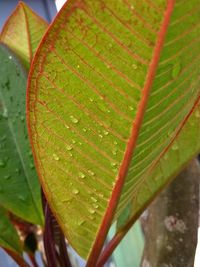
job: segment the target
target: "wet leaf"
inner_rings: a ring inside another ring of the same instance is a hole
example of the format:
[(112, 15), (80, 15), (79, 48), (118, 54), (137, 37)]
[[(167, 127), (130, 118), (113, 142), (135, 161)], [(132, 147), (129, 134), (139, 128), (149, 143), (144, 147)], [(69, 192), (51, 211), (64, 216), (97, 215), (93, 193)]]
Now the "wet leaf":
[[(192, 115), (197, 107), (200, 93), (199, 68), (200, 43), (199, 34), (199, 0), (194, 0), (185, 2), (177, 1), (131, 1), (127, 0), (107, 1), (72, 0), (67, 2), (49, 29), (39, 48), (31, 69), (28, 90), (28, 114), (30, 133), (39, 174), (47, 198), (52, 209), (69, 241), (81, 256), (88, 259), (88, 266), (95, 266), (111, 223), (119, 218), (126, 208), (126, 218), (122, 218), (120, 222), (121, 227), (130, 220), (135, 220), (146, 206), (174, 175), (179, 172), (188, 161), (200, 151), (200, 141), (195, 144), (189, 139), (190, 135), (195, 141), (200, 135), (199, 131), (200, 123), (198, 112)], [(129, 217), (126, 207), (134, 204)], [(188, 127), (190, 121), (194, 127)], [(182, 145), (185, 152), (181, 150)]]

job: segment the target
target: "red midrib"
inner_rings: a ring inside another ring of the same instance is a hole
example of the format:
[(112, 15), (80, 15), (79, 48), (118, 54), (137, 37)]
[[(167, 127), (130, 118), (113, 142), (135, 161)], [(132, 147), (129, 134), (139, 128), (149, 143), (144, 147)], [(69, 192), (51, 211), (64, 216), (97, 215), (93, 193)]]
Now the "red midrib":
[(101, 251), (114, 215), (114, 213), (117, 207), (119, 199), (125, 180), (129, 165), (131, 161), (134, 150), (136, 146), (136, 143), (140, 128), (141, 127), (148, 99), (150, 92), (155, 76), (161, 52), (170, 20), (174, 5), (175, 0), (168, 0), (167, 6), (162, 25), (161, 27), (153, 54), (152, 60), (149, 67), (149, 71), (147, 75), (145, 84), (143, 90), (142, 98), (138, 106), (138, 111), (134, 122), (132, 128), (130, 138), (127, 144), (126, 150), (124, 156), (119, 172), (118, 179), (114, 188), (106, 211), (104, 216), (95, 241), (88, 259), (87, 267), (94, 267), (96, 264)]

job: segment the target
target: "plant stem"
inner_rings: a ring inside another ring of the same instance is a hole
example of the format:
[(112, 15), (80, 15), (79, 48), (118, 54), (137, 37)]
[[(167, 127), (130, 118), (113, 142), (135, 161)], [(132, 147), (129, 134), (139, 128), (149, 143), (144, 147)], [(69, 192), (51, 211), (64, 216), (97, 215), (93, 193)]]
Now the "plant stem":
[[(44, 240), (44, 244), (47, 261), (47, 266), (50, 267), (58, 267), (56, 266), (65, 267), (72, 267), (67, 251), (67, 248), (64, 235), (61, 230), (60, 227), (57, 222), (51, 211), (49, 206), (45, 198), (44, 193), (42, 196), (43, 208), (45, 211), (45, 223)], [(58, 249), (57, 251), (56, 247), (57, 245)]]
[(11, 251), (8, 249), (4, 249), (11, 258), (21, 267), (30, 267), (28, 263), (26, 263), (22, 256), (21, 256), (17, 254), (12, 251)]

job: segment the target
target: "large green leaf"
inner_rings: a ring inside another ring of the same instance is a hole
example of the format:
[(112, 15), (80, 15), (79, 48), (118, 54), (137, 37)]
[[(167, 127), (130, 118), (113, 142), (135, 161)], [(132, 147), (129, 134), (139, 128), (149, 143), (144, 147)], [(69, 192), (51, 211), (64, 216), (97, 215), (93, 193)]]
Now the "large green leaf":
[(13, 251), (14, 253), (21, 254), (22, 252), (22, 246), (20, 242), (19, 237), (16, 230), (9, 220), (7, 213), (1, 206), (0, 208), (0, 246), (6, 249)]
[(41, 39), (47, 27), (47, 22), (46, 22), (29, 8), (27, 5), (20, 1), (13, 13), (9, 17), (2, 30), (0, 37), (0, 41), (9, 46), (23, 61), (28, 68), (39, 42)]
[[(110, 224), (122, 214), (125, 207), (130, 207), (134, 203), (126, 219), (121, 221), (121, 227), (131, 220), (135, 220), (148, 203), (183, 165), (200, 151), (199, 132), (200, 123), (198, 109), (193, 116), (193, 111), (198, 104), (200, 92), (199, 69), (200, 41), (200, 5), (199, 0), (184, 1), (146, 0), (131, 0), (89, 1), (69, 0), (58, 15), (45, 36), (37, 52), (30, 74), (28, 90), (28, 119), (33, 148), (38, 171), (46, 196), (53, 211), (71, 244), (82, 257), (89, 258), (88, 266), (95, 266)], [(192, 115), (192, 128), (187, 120)], [(184, 153), (178, 147), (183, 147)]]
[(25, 118), (25, 108), (26, 88), (27, 74), (15, 56), (4, 45), (0, 44), (0, 127), (0, 136), (1, 140), (0, 147), (0, 204), (18, 216), (30, 222), (41, 224), (42, 222), (42, 212), (41, 205), (40, 188), (35, 170), (28, 138), (27, 137), (27, 130)]

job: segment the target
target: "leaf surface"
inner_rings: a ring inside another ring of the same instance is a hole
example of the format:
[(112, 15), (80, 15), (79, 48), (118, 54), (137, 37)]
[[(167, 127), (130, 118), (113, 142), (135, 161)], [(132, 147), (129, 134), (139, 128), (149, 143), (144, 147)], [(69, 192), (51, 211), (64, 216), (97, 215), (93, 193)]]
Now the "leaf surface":
[[(187, 138), (191, 135), (196, 141), (199, 136), (199, 121), (198, 116), (191, 117), (195, 127), (188, 127), (187, 120), (192, 114), (199, 101), (200, 89), (199, 77), (200, 73), (199, 63), (200, 45), (199, 33), (200, 17), (199, 13), (200, 5), (199, 0), (185, 1), (144, 0), (140, 1), (121, 0), (101, 1), (84, 1), (72, 0), (67, 2), (49, 29), (38, 50), (30, 74), (28, 90), (28, 116), (30, 132), (38, 172), (49, 203), (68, 239), (81, 256), (88, 258), (88, 266), (94, 266), (101, 250), (111, 222), (119, 218), (125, 208), (135, 201), (130, 215), (121, 225), (131, 218), (135, 219), (148, 203), (183, 165), (200, 150), (199, 144), (195, 147)], [(183, 146), (185, 152), (180, 156), (179, 145)], [(168, 160), (165, 160), (167, 150), (170, 155)], [(160, 169), (160, 164), (165, 164), (165, 169)], [(156, 172), (156, 182), (151, 182)]]
[(1, 207), (0, 208), (0, 246), (6, 249), (8, 249), (18, 254), (21, 254), (22, 252), (22, 247), (20, 242), (19, 237), (16, 230), (12, 224), (9, 219), (6, 211)]
[(0, 37), (0, 41), (8, 46), (21, 58), (27, 67), (29, 67), (31, 61), (37, 47), (48, 25), (46, 21), (45, 21), (34, 12), (28, 6), (21, 1), (17, 6), (15, 10), (8, 19), (3, 28)]
[(1, 140), (0, 147), (0, 202), (2, 206), (23, 219), (33, 223), (42, 224), (43, 219), (41, 205), (40, 188), (33, 161), (32, 154), (27, 134), (25, 115), (26, 84), (27, 78), (27, 73), (12, 52), (3, 45), (0, 44), (0, 96), (0, 136)]

